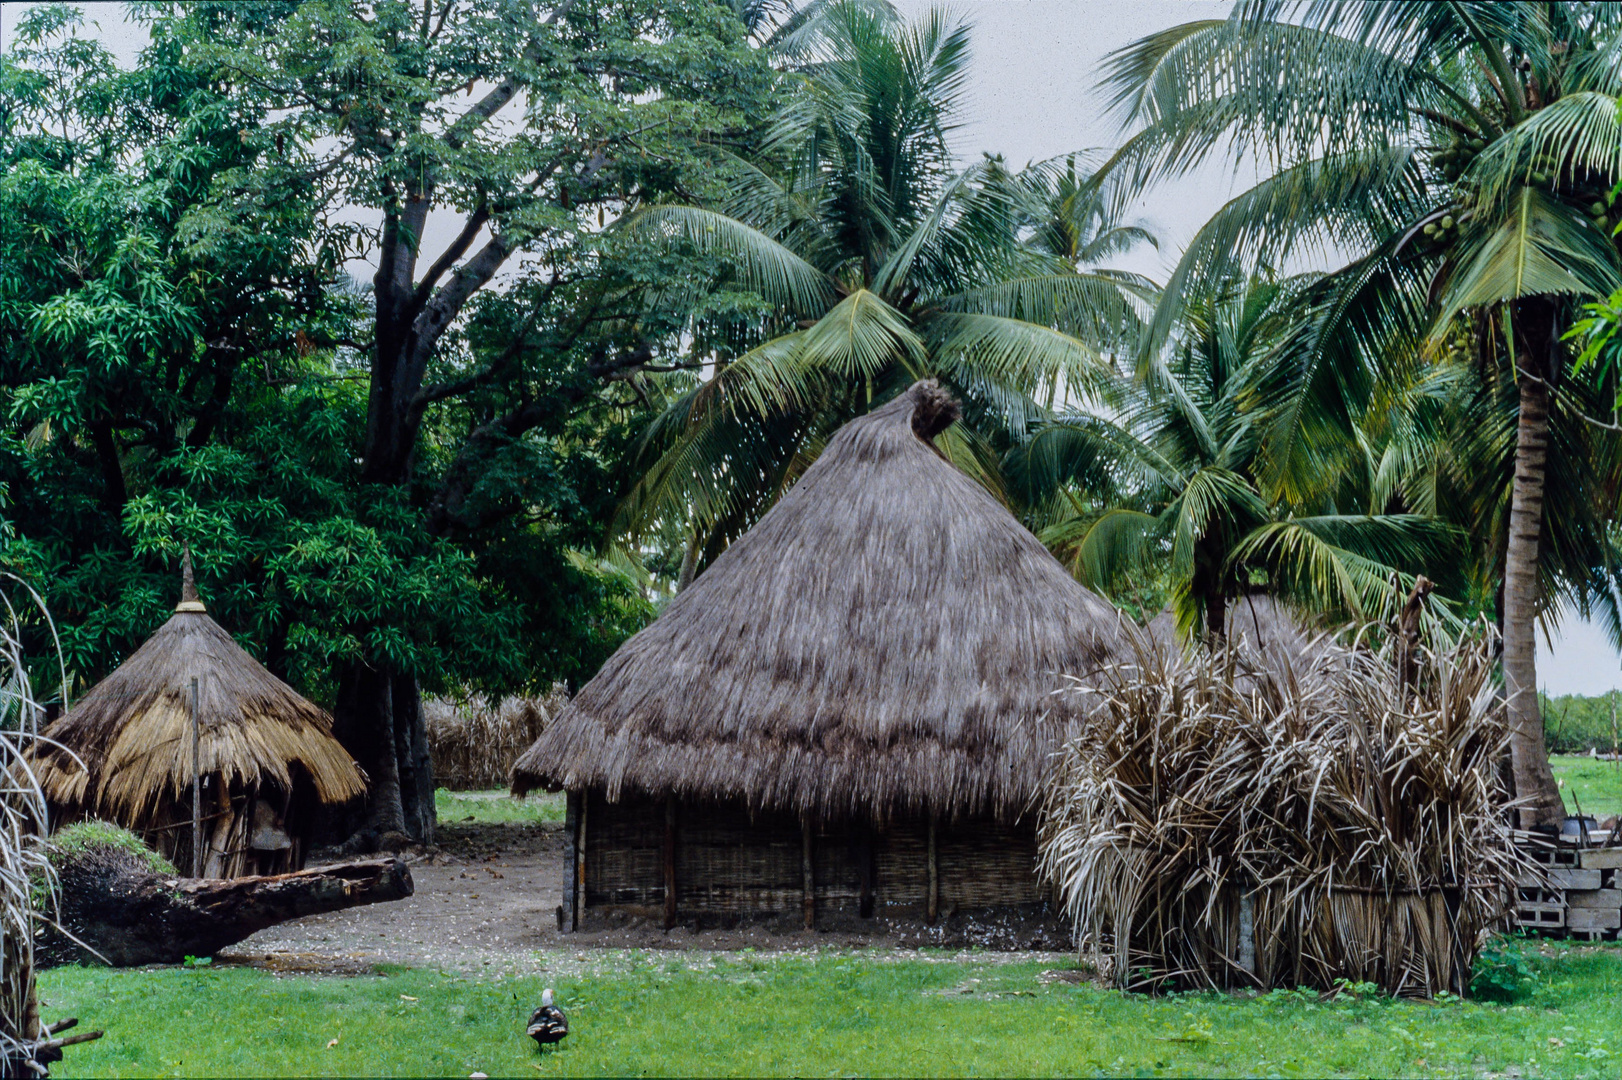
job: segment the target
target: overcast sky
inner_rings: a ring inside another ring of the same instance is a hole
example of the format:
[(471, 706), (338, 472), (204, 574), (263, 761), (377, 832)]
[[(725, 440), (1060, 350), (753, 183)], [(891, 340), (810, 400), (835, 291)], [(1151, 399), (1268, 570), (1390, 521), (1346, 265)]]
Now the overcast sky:
[[(1107, 53), (1155, 31), (1185, 21), (1224, 16), (1228, 0), (978, 0), (947, 5), (973, 24), (973, 57), (967, 108), (953, 142), (965, 164), (985, 152), (1001, 153), (1013, 167), (1077, 150), (1112, 145), (1119, 137), (1114, 117), (1106, 114), (1097, 86), (1100, 61)], [(1162, 280), (1181, 247), (1210, 215), (1243, 187), (1226, 171), (1212, 169), (1145, 195), (1134, 211), (1162, 237), (1162, 252), (1145, 251), (1119, 264)], [(1552, 649), (1540, 640), (1539, 673), (1543, 686), (1553, 693), (1599, 694), (1622, 686), (1622, 661), (1596, 628), (1568, 618)], [(125, 61), (131, 60), (143, 42), (138, 33), (124, 22), (120, 3), (82, 3), (88, 17), (100, 23), (102, 36)], [(0, 3), (0, 46), (4, 45), (21, 4)], [(925, 0), (898, 0), (897, 6), (910, 17), (935, 6)], [(1242, 165), (1243, 179), (1252, 176)]]

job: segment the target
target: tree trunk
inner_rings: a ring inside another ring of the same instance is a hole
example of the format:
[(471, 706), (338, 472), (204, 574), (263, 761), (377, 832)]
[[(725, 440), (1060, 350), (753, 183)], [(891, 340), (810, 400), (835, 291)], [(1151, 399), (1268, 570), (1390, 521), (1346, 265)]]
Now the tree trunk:
[(1554, 301), (1540, 298), (1520, 303), (1515, 311), (1516, 337), (1524, 343), (1518, 380), (1520, 401), (1509, 529), (1505, 554), (1503, 624), (1503, 666), (1511, 744), (1511, 758), (1516, 797), (1524, 801), (1519, 813), (1522, 828), (1559, 828), (1565, 809), (1548, 760), (1537, 690), (1535, 630), (1540, 600), (1539, 559), (1548, 445), (1549, 383), (1559, 363)]
[(403, 821), (406, 833), (421, 843), (433, 843), (436, 821), (434, 797), (435, 784), (419, 687), (414, 676), (396, 674), (392, 679), (391, 701), (393, 705)]
[(384, 672), (360, 664), (347, 666), (341, 674), (335, 713), (335, 735), (363, 769), (370, 781), (366, 803), (344, 823), (341, 832), (349, 837), (343, 849), (355, 853), (397, 848), (405, 842), (433, 843), (436, 820), (434, 801), (435, 785), (419, 688), (413, 675)]
[(42, 935), (38, 955), (41, 967), (73, 963), (107, 963), (117, 967), (180, 962), (187, 956), (209, 956), (263, 929), (296, 918), (412, 896), (413, 882), (408, 866), (398, 859), (367, 860), (305, 870), (283, 875), (229, 879), (186, 879), (154, 873), (137, 858), (117, 849), (100, 848), (57, 864), (61, 890), (60, 924), (75, 938), (95, 951), (89, 952), (67, 936), (49, 929)]

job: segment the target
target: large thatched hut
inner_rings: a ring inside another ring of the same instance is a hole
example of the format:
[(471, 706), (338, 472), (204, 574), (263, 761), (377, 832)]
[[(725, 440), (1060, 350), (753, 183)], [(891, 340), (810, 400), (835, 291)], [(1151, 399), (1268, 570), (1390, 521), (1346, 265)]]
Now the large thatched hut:
[(309, 832), (322, 804), (341, 804), (365, 794), (364, 779), (349, 755), (332, 735), (332, 717), (266, 670), (209, 617), (195, 590), (187, 557), (181, 599), (170, 619), (117, 669), (44, 731), (45, 743), (32, 757), (57, 827), (84, 817), (103, 818), (135, 831), (185, 874), (193, 870), (194, 779), (200, 779), (197, 818), (204, 878), (283, 872), (302, 867)]
[(616, 914), (715, 924), (753, 916), (803, 916), (806, 923), (885, 916), (913, 918), (1002, 909), (1040, 910), (1049, 898), (1037, 876), (1033, 799), (1050, 759), (1085, 706), (1077, 695), (1055, 695), (1063, 673), (1082, 675), (1112, 656), (1118, 624), (1114, 608), (1078, 585), (1005, 507), (946, 460), (931, 441), (957, 418), (957, 406), (931, 381), (842, 428), (797, 484), (642, 631), (615, 653), (514, 766), (514, 791), (565, 788), (576, 879), (565, 895), (565, 926)]

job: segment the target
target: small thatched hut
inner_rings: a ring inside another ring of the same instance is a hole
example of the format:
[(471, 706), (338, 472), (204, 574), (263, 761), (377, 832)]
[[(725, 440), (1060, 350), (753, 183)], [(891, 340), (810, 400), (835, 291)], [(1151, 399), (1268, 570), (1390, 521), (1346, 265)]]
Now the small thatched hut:
[[(303, 865), (308, 834), (321, 804), (340, 804), (364, 795), (365, 781), (349, 755), (332, 735), (332, 718), (266, 670), (209, 617), (195, 590), (189, 557), (185, 561), (182, 598), (171, 618), (114, 672), (47, 729), (33, 761), (57, 827), (85, 817), (104, 818), (137, 833), (185, 874), (193, 868), (193, 785), (200, 778), (201, 871), (204, 878), (287, 872)], [(197, 724), (194, 744), (192, 716), (194, 680)]]
[(956, 403), (931, 381), (840, 429), (797, 484), (642, 631), (619, 649), (515, 764), (513, 790), (565, 788), (576, 875), (562, 914), (566, 926), (613, 913), (704, 923), (791, 914), (806, 921), (891, 916), (909, 918), (1012, 909), (1039, 912), (1050, 898), (1038, 880), (1033, 800), (1054, 752), (1085, 707), (1076, 695), (1056, 696), (1061, 672), (1082, 675), (1112, 655), (1118, 623), (1114, 608), (1082, 587), (999, 502), (948, 462), (931, 441), (958, 417)]

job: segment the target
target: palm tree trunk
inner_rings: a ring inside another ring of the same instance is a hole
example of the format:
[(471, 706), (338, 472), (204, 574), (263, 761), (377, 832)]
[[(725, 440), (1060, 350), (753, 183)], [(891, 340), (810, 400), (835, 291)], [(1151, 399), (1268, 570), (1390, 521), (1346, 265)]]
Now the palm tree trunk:
[[(1503, 666), (1511, 740), (1511, 760), (1516, 797), (1527, 801), (1520, 810), (1521, 828), (1560, 826), (1564, 816), (1563, 803), (1549, 764), (1537, 691), (1535, 624), (1539, 601), (1539, 558), (1548, 442), (1549, 382), (1523, 374), (1519, 381), (1520, 404), (1503, 597)], [(1529, 357), (1541, 375), (1548, 369)]]

